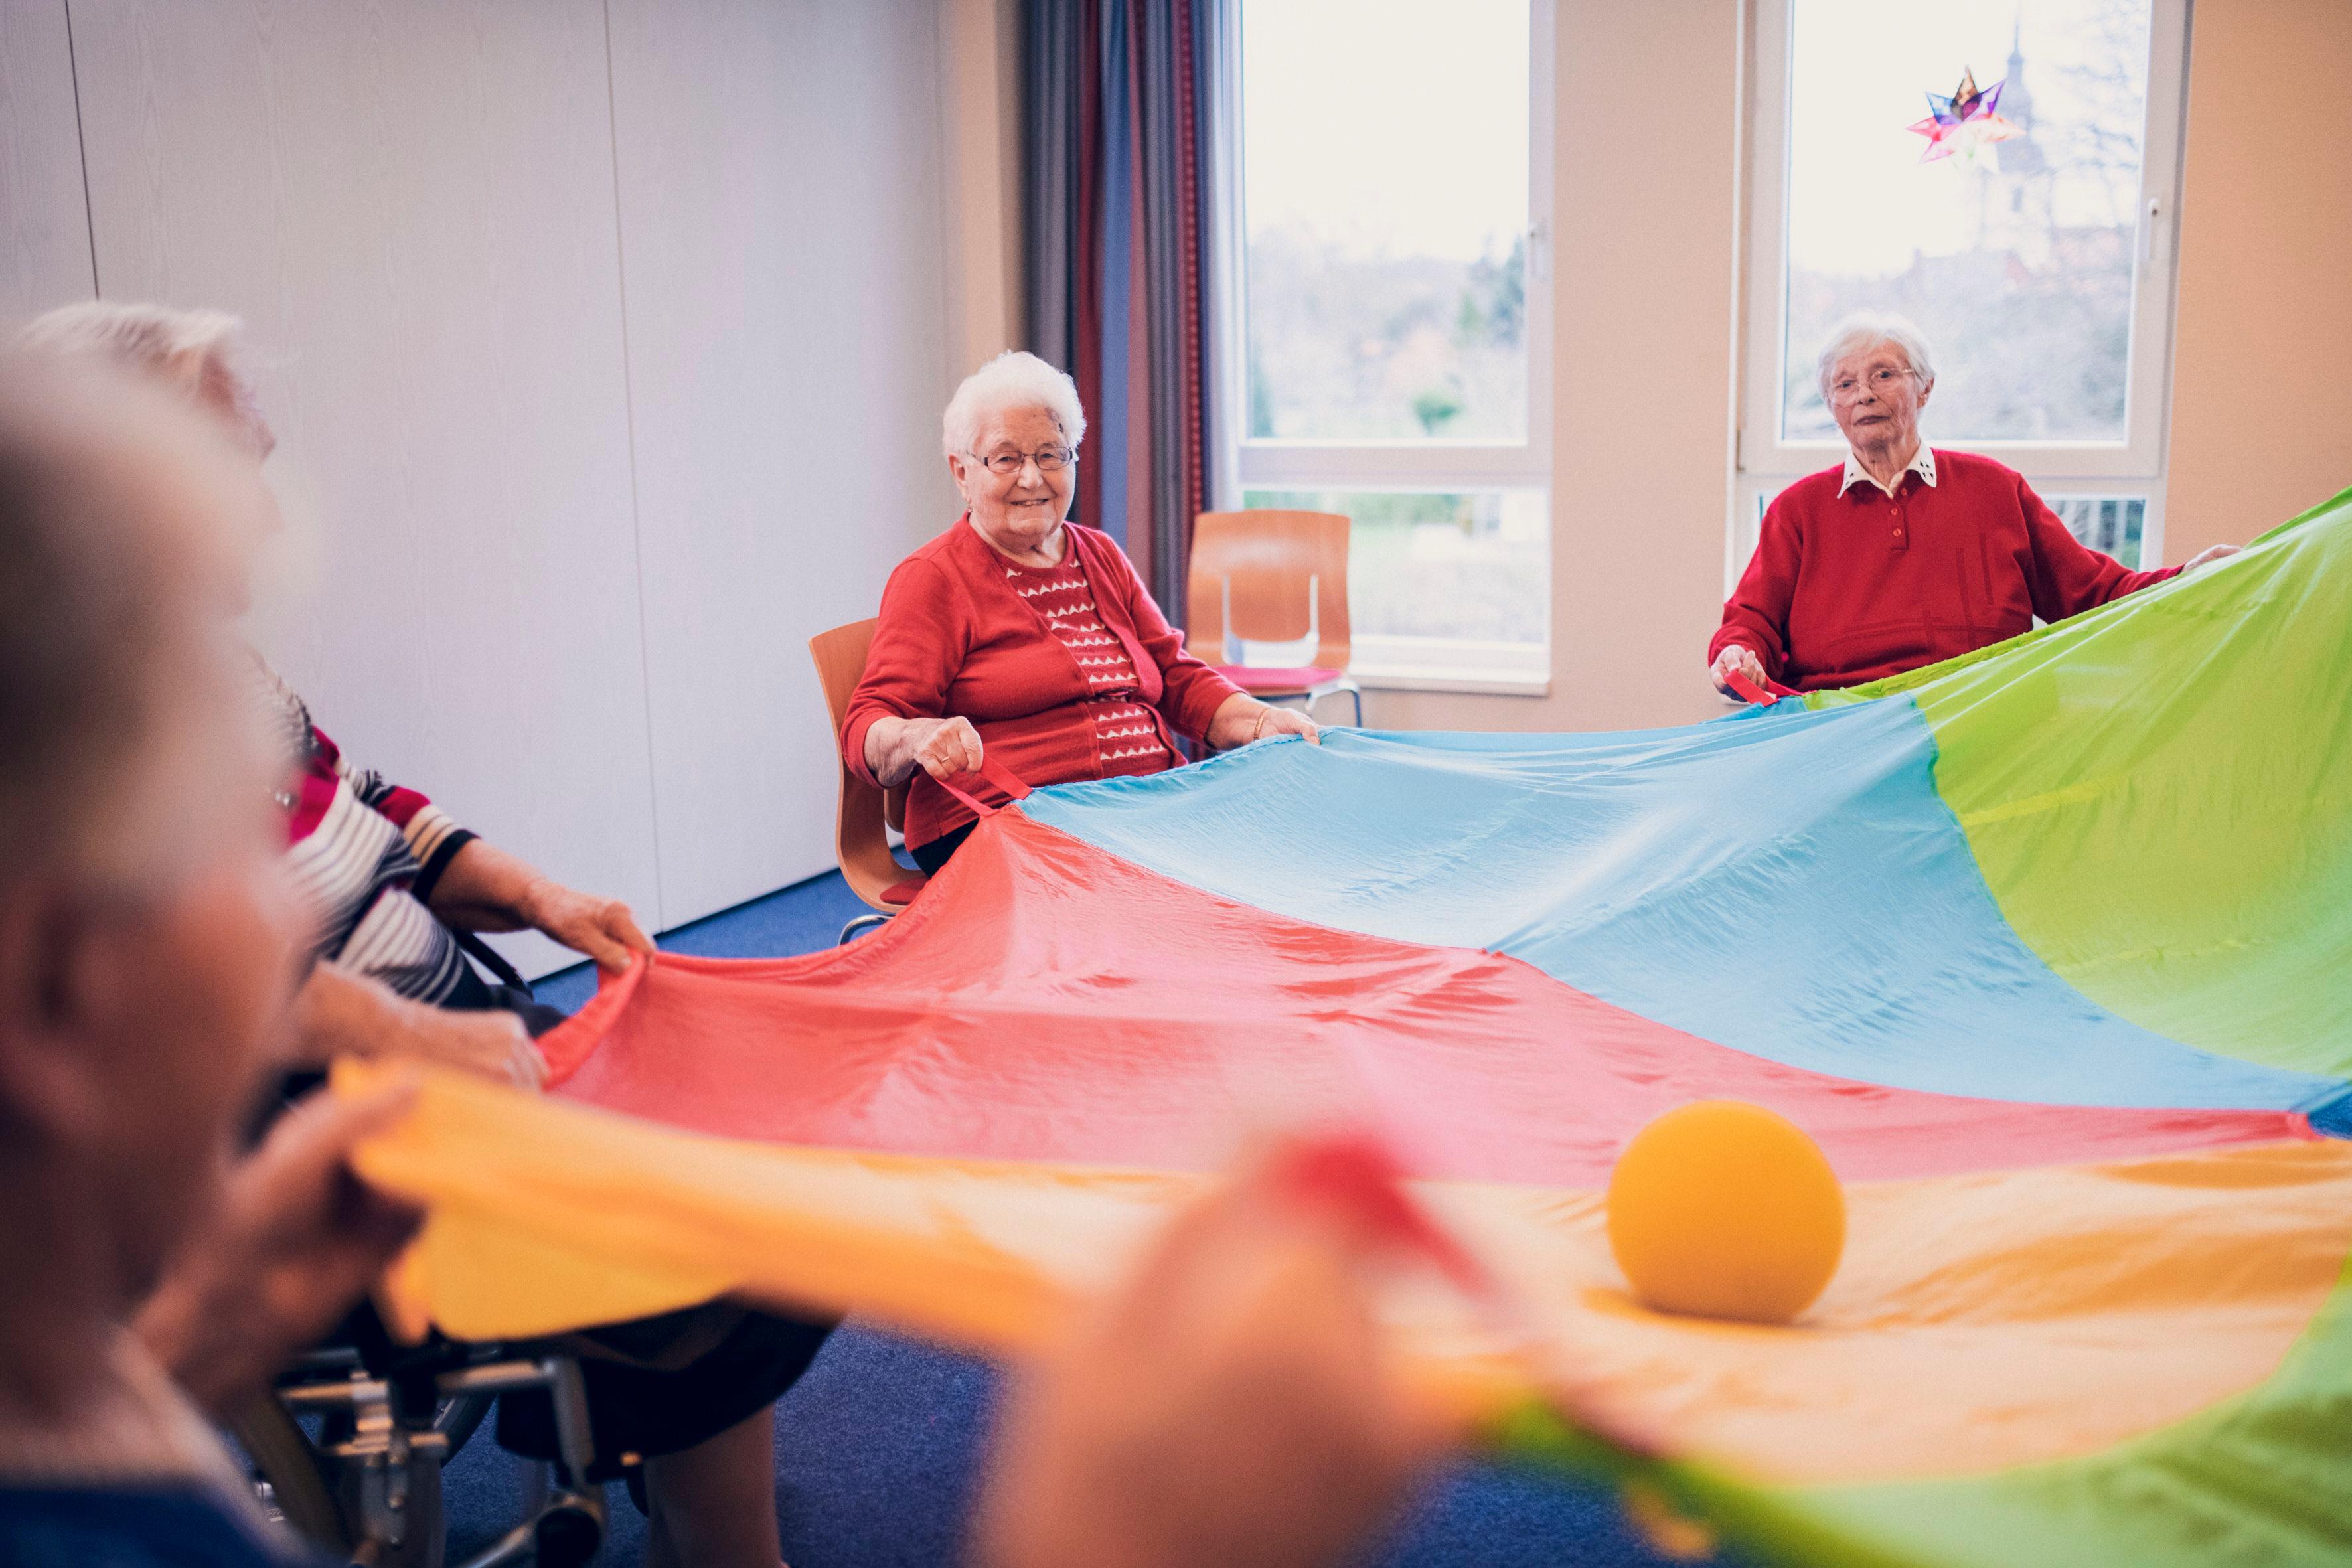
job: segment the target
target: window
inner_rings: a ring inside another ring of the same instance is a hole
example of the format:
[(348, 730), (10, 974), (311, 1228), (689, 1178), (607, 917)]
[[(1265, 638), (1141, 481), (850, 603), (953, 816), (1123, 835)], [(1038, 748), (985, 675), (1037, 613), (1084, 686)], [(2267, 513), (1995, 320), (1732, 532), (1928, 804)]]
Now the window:
[(1220, 504), (1336, 510), (1352, 518), (1349, 594), (1357, 678), (1370, 684), (1541, 691), (1549, 679), (1549, 300), (1544, 248), (1549, 195), (1550, 0), (1239, 0), (1239, 91), (1228, 108), (1232, 239), (1221, 329), (1235, 372), (1221, 390)]
[(2145, 497), (2054, 496), (2044, 498), (2074, 536), (2084, 543), (2113, 557), (2130, 569), (2140, 570), (2147, 504)]
[[(1753, 539), (1753, 508), (1793, 479), (1837, 460), (1844, 447), (1815, 384), (1814, 357), (1832, 323), (1854, 309), (1889, 310), (1914, 320), (1936, 348), (1937, 383), (1921, 426), (1929, 443), (1983, 451), (2023, 471), (2081, 533), (2158, 559), (2172, 298), (2173, 205), (2177, 194), (2187, 19), (2185, 0), (1952, 0), (1944, 5), (1888, 7), (1879, 0), (1767, 0), (1759, 17), (1748, 344), (1740, 446), (1743, 487), (1733, 534)], [(1964, 75), (2000, 95), (1993, 106), (2011, 133), (1957, 155), (1922, 162), (1927, 93), (1950, 94)]]

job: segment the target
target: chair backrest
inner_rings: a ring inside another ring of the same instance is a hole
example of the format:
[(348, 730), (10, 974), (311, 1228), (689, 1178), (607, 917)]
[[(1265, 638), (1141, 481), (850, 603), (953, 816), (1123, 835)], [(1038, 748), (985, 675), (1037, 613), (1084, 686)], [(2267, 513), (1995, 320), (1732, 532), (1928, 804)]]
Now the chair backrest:
[[(1349, 664), (1351, 637), (1348, 601), (1349, 519), (1344, 515), (1315, 511), (1266, 510), (1198, 514), (1192, 543), (1188, 581), (1188, 644), (1193, 654), (1212, 663), (1226, 663), (1224, 606), (1229, 583), (1234, 637), (1257, 641), (1302, 639), (1312, 624), (1320, 636), (1315, 666), (1345, 670)], [(1310, 584), (1316, 610), (1309, 616)]]
[[(879, 910), (894, 909), (880, 898), (885, 888), (922, 878), (900, 865), (891, 854), (885, 826), (903, 828), (906, 784), (882, 791), (851, 773), (845, 762), (840, 764), (841, 782), (836, 823), (836, 857), (846, 882), (864, 901)], [(838, 758), (838, 739), (849, 700), (862, 677), (877, 619), (870, 618), (817, 634), (809, 644), (832, 721), (832, 742)]]

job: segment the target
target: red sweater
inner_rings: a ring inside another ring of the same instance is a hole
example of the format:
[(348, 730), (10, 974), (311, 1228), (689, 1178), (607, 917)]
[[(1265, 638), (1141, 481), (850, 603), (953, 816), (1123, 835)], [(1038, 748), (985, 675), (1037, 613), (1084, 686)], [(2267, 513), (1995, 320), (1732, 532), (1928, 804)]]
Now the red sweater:
[[(1134, 697), (1098, 697), (1074, 651), (1008, 580), (1009, 563), (971, 527), (967, 516), (902, 561), (887, 583), (865, 673), (848, 706), (841, 739), (845, 762), (856, 775), (875, 783), (866, 762), (866, 735), (877, 719), (961, 716), (974, 723), (985, 751), (1034, 787), (1132, 770), (1106, 761), (1104, 747), (1129, 749), (1100, 738), (1128, 726), (1097, 722), (1098, 708), (1144, 709), (1174, 763), (1173, 730), (1202, 741), (1215, 711), (1239, 689), (1187, 651), (1117, 543), (1103, 532), (1066, 524), (1068, 542), (1092, 589), (1096, 611), (1134, 666)], [(971, 811), (918, 770), (908, 795), (906, 828), (909, 845), (926, 844), (972, 819)], [(986, 801), (1002, 800), (994, 787), (975, 777), (967, 791)]]
[(1732, 643), (1749, 647), (1776, 681), (1801, 690), (1854, 686), (1976, 650), (2030, 630), (2035, 617), (2053, 623), (2175, 575), (2179, 567), (2136, 573), (2080, 542), (2017, 472), (1986, 457), (1933, 449), (1937, 486), (1906, 469), (1892, 499), (1865, 478), (1839, 494), (1843, 463), (1794, 482), (1773, 501), (1763, 519), (1758, 545), (1707, 649), (1709, 662)]

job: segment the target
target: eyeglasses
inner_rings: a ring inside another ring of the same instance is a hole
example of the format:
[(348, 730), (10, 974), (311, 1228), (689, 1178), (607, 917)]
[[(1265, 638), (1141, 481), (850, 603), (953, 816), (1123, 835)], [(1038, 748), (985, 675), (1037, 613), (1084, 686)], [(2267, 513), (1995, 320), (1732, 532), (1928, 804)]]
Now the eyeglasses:
[(1060, 473), (1078, 461), (1076, 453), (1066, 447), (1050, 447), (1034, 453), (1003, 451), (985, 457), (976, 452), (966, 453), (1000, 477), (1011, 478), (1018, 475), (1033, 461), (1042, 476)]
[[(1871, 372), (1867, 378), (1868, 389), (1875, 395), (1885, 396), (1902, 378), (1916, 375), (1914, 371), (1882, 366)], [(1848, 401), (1859, 395), (1864, 384), (1863, 379), (1849, 375), (1832, 382), (1829, 389), (1832, 401), (1838, 402)]]

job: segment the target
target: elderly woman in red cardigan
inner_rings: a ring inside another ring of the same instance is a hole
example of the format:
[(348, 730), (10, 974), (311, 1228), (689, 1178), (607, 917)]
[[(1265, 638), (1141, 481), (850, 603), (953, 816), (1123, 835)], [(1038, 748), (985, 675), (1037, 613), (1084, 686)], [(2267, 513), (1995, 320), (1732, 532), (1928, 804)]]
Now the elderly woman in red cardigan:
[(1105, 533), (1067, 521), (1086, 420), (1072, 380), (1033, 354), (1012, 351), (966, 378), (942, 417), (946, 460), (967, 509), (955, 523), (902, 561), (887, 584), (865, 674), (848, 706), (840, 743), (851, 771), (885, 788), (912, 777), (905, 823), (909, 849), (925, 871), (937, 871), (971, 831), (975, 814), (936, 781), (950, 780), (984, 802), (1003, 795), (972, 773), (985, 752), (1029, 785), (1160, 772), (1179, 764), (1178, 734), (1224, 751), (1282, 733), (1318, 739), (1317, 726), (1302, 713), (1257, 702), (1188, 652), (1118, 544)]
[(1708, 647), (1710, 679), (1726, 695), (1738, 695), (1735, 675), (1759, 689), (1802, 690), (1854, 686), (1967, 653), (2028, 631), (2036, 618), (2054, 623), (2238, 551), (2236, 545), (2215, 545), (2179, 567), (2137, 572), (2081, 543), (2017, 471), (1985, 457), (1925, 446), (1917, 420), (1936, 384), (1929, 348), (1916, 330), (1896, 316), (1852, 315), (1833, 330), (1816, 363), (1822, 393), (1851, 449), (1843, 463), (1792, 483), (1767, 509), (1757, 548)]

